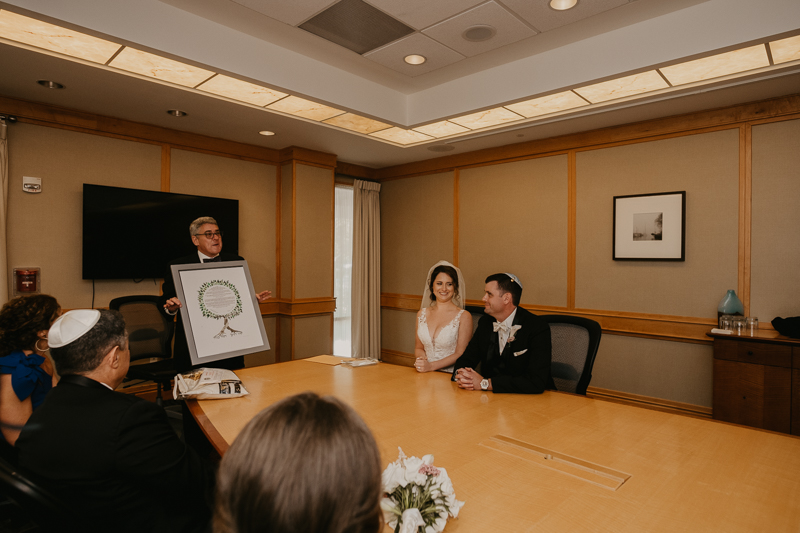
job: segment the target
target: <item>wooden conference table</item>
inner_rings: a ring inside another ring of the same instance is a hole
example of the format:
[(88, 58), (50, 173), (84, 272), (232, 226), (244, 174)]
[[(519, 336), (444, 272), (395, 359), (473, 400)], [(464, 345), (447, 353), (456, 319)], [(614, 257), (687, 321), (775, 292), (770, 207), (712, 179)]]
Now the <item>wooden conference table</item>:
[(407, 455), (435, 454), (435, 465), (447, 469), (459, 499), (467, 501), (457, 520), (449, 520), (445, 532), (602, 531), (616, 532), (693, 531), (800, 531), (800, 438), (713, 421), (659, 412), (556, 392), (530, 396), (462, 391), (443, 373), (420, 374), (409, 368), (384, 364), (353, 368), (299, 360), (237, 371), (250, 395), (239, 399), (190, 402), (190, 408), (219, 452), (224, 453), (242, 428), (261, 409), (286, 396), (309, 390), (340, 398), (355, 408), (374, 433), (385, 465), (396, 459), (399, 445)]

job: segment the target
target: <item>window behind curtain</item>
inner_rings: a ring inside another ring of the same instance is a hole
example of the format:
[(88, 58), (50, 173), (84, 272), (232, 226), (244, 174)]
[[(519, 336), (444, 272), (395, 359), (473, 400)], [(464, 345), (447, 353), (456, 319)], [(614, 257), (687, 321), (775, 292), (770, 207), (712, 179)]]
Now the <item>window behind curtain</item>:
[(351, 356), (351, 315), (352, 246), (353, 236), (353, 191), (352, 186), (340, 185), (335, 186), (335, 227), (334, 250), (334, 295), (336, 299), (336, 310), (334, 314), (334, 355), (345, 356)]

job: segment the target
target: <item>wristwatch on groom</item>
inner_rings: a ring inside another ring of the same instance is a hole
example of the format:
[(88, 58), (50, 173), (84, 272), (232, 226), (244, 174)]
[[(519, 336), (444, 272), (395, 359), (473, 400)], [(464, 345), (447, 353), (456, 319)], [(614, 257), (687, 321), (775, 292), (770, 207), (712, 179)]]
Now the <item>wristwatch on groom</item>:
[(488, 379), (485, 379), (485, 378), (481, 380), (480, 384), (481, 390), (485, 391), (488, 390), (489, 384), (489, 383)]

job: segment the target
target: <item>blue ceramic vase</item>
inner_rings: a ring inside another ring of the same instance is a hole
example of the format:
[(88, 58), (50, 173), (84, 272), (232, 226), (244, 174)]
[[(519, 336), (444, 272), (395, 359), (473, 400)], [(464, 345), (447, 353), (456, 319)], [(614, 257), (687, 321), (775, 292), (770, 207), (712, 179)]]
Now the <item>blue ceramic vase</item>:
[(744, 310), (742, 302), (737, 296), (734, 290), (728, 290), (726, 294), (720, 302), (718, 308), (718, 318), (724, 315), (735, 315), (744, 316)]

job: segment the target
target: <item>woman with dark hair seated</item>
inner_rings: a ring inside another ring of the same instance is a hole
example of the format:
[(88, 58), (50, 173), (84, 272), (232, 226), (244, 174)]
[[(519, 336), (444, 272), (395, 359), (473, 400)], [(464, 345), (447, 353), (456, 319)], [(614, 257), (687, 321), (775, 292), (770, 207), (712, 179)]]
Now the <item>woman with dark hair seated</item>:
[(241, 432), (223, 458), (218, 475), (216, 506), (213, 525), (215, 533), (248, 533), (252, 532), (289, 533), (377, 533), (383, 525), (380, 499), (382, 495), (380, 455), (371, 432), (354, 410), (336, 398), (308, 392), (287, 398), (260, 412)]
[(48, 349), (47, 334), (50, 327), (60, 314), (60, 307), (56, 299), (48, 295), (38, 294), (15, 298), (4, 305), (0, 311), (0, 423), (0, 441), (13, 446), (18, 438), (21, 427), (26, 423), (31, 414), (42, 402), (45, 396), (55, 384), (55, 373), (51, 362), (46, 353)]

